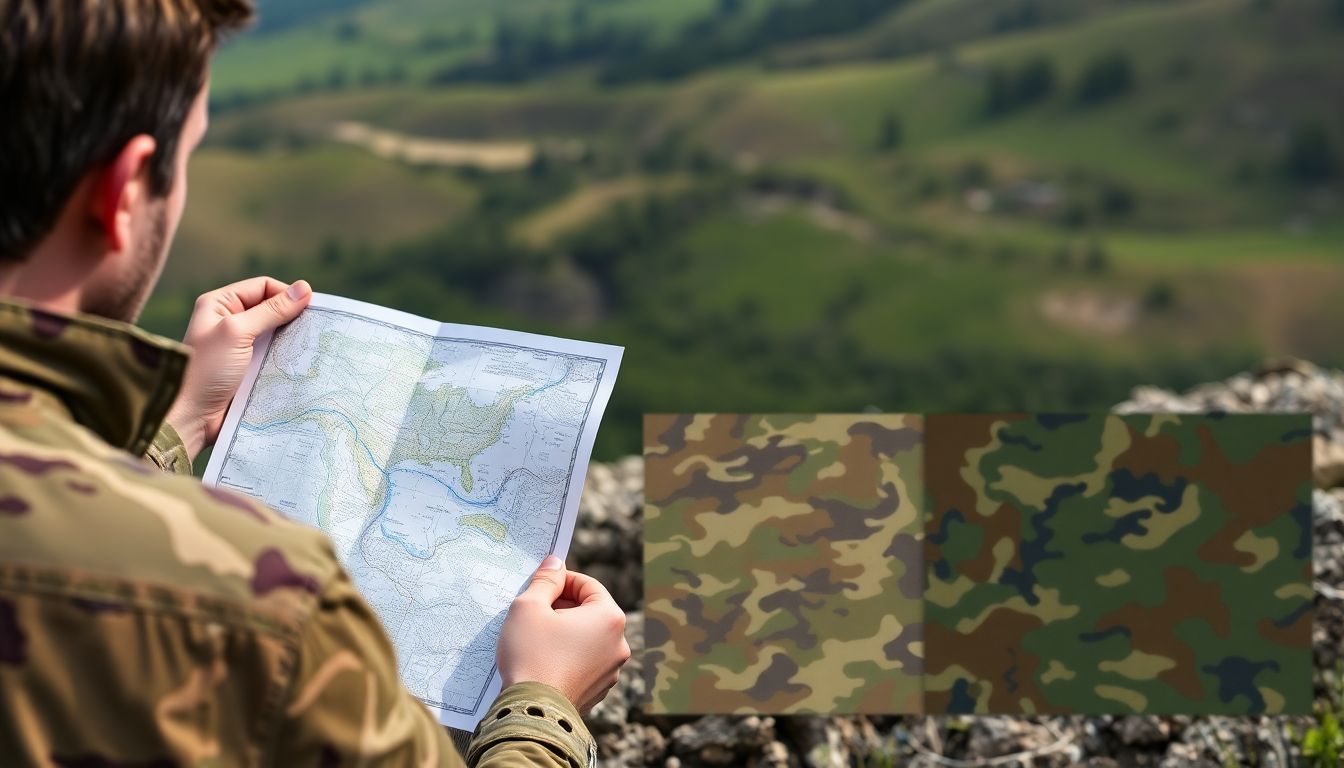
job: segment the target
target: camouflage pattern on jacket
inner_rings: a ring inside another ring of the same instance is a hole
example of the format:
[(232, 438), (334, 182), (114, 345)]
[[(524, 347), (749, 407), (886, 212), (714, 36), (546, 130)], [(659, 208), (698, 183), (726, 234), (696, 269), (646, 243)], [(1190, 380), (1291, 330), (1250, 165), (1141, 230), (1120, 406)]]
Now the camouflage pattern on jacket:
[(646, 417), (645, 666), (653, 711), (661, 713), (875, 713), (920, 711), (921, 635), (921, 419), (911, 416), (787, 416), (685, 415)]
[[(143, 453), (181, 473), (187, 456), (170, 431), (155, 437), (188, 361), (185, 348), (121, 324), (87, 317), (63, 317), (0, 301), (0, 757), (5, 766), (462, 766), (442, 727), (399, 681), (393, 652), (377, 620), (340, 567), (327, 538), (247, 499), (156, 468), (139, 457)], [(593, 755), (592, 741), (573, 707), (553, 688), (531, 682), (506, 689), (486, 716), (468, 752), (472, 765), (586, 766)]]
[(926, 421), (927, 481), (932, 510), (927, 530), (926, 701), (930, 712), (1217, 714), (1308, 713), (1311, 700), (1311, 422), (1307, 415), (1193, 416), (1116, 416), (930, 415)]

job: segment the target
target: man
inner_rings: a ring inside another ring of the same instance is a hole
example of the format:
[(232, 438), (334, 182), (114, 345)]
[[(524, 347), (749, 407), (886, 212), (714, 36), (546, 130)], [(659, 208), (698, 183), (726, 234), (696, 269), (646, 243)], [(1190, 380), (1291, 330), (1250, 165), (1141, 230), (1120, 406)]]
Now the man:
[[(187, 476), (192, 456), (215, 439), (258, 335), (297, 317), (309, 300), (310, 286), (257, 277), (200, 297), (183, 346), (131, 327), (160, 271), (185, 202), (187, 159), (205, 131), (207, 62), (221, 36), (250, 18), (250, 0), (0, 0), (0, 764), (7, 766), (455, 766), (463, 763), (428, 711), (402, 688), (389, 642), (320, 533), (292, 524), (246, 498), (204, 487)], [(500, 638), (498, 664), (506, 686), (476, 732), (466, 759), (480, 766), (582, 766), (591, 763), (594, 745), (578, 714), (606, 695), (628, 655), (621, 611), (601, 585), (550, 557), (511, 608)]]

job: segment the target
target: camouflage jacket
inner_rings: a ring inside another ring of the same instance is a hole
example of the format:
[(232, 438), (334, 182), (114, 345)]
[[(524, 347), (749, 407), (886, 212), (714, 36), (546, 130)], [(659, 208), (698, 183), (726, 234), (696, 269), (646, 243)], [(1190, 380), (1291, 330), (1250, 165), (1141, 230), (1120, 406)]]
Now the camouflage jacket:
[[(59, 316), (0, 301), (0, 764), (7, 766), (462, 766), (443, 727), (400, 684), (391, 644), (321, 533), (292, 523), (249, 499), (203, 486), (190, 477), (185, 454), (171, 429), (158, 434), (164, 414), (174, 400), (187, 359), (186, 348), (125, 325), (95, 318)], [(481, 766), (587, 766), (593, 761), (593, 741), (573, 707), (551, 686), (522, 682), (503, 691), (473, 737), (466, 762)], [(153, 461), (176, 471), (161, 471), (139, 457), (148, 450)]]

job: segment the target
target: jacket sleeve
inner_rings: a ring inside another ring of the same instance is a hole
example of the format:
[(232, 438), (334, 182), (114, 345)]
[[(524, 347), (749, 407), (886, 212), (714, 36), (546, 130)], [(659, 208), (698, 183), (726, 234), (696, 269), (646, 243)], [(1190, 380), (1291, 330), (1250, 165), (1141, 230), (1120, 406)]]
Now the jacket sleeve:
[[(379, 768), (395, 766), (443, 766), (457, 768), (465, 765), (446, 732), (425, 706), (405, 689), (398, 675), (394, 652), (379, 622), (343, 570), (322, 591), (315, 612), (304, 625), (289, 693), (281, 706), (276, 761), (278, 765), (357, 765)], [(529, 766), (589, 768), (592, 740), (571, 706), (551, 687), (533, 683), (514, 685), (502, 693), (480, 727), (470, 750), (471, 765), (480, 767)]]
[(468, 752), (469, 764), (477, 768), (500, 768), (517, 765), (542, 766), (558, 768), (591, 768), (596, 762), (595, 743), (574, 706), (555, 688), (538, 682), (521, 682), (503, 690), (477, 728)]
[(179, 435), (172, 426), (164, 422), (150, 446), (146, 452), (146, 458), (161, 470), (175, 474), (192, 475), (192, 462)]

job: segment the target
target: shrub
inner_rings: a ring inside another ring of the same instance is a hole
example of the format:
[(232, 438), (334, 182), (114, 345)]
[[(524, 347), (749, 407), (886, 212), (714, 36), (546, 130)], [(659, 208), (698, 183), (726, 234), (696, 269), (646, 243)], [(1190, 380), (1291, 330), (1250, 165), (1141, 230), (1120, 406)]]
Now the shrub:
[(1054, 64), (1048, 57), (1038, 56), (1027, 61), (1012, 72), (1001, 66), (991, 68), (986, 79), (985, 112), (992, 117), (1030, 106), (1049, 97), (1053, 93), (1056, 83)]
[(1129, 216), (1136, 206), (1136, 196), (1130, 187), (1120, 184), (1112, 183), (1104, 186), (1099, 194), (1099, 207), (1104, 215), (1114, 218), (1123, 218)]
[(1175, 290), (1170, 283), (1163, 281), (1152, 283), (1145, 292), (1142, 301), (1144, 309), (1150, 312), (1162, 312), (1168, 310), (1174, 306), (1176, 302)]
[(1014, 106), (1014, 98), (1010, 74), (1002, 66), (994, 66), (989, 71), (986, 79), (985, 102), (984, 110), (988, 116), (995, 116), (1009, 112)]
[(1332, 138), (1324, 126), (1318, 123), (1298, 125), (1291, 138), (1284, 157), (1284, 171), (1291, 180), (1301, 183), (1320, 183), (1334, 178), (1338, 172), (1338, 160)]
[(1110, 271), (1111, 264), (1108, 252), (1102, 244), (1098, 242), (1093, 242), (1089, 247), (1086, 257), (1085, 266), (1086, 271), (1093, 274), (1104, 274)]
[(1094, 58), (1085, 69), (1077, 88), (1076, 97), (1079, 102), (1086, 105), (1093, 105), (1110, 101), (1127, 93), (1134, 87), (1135, 76), (1130, 56), (1123, 52), (1114, 52)]
[(1053, 92), (1055, 85), (1055, 71), (1053, 61), (1047, 57), (1039, 56), (1027, 61), (1018, 72), (1014, 84), (1015, 95), (1019, 105), (1028, 105), (1047, 98)]
[(878, 146), (880, 150), (887, 151), (897, 149), (903, 142), (903, 127), (900, 118), (893, 113), (887, 113), (884, 117), (879, 131)]

